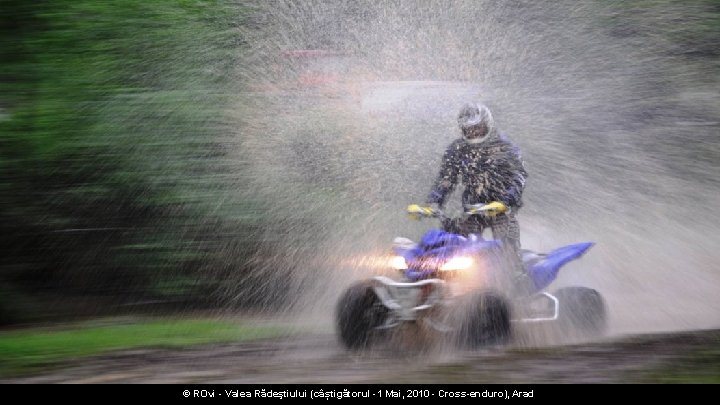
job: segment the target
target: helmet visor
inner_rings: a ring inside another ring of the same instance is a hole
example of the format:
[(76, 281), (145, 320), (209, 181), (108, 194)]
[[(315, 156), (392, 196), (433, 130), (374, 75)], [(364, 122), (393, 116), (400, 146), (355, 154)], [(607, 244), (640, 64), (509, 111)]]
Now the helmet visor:
[(487, 124), (483, 122), (474, 126), (466, 127), (462, 127), (463, 138), (470, 140), (477, 139), (481, 139), (485, 137), (488, 133), (488, 129)]

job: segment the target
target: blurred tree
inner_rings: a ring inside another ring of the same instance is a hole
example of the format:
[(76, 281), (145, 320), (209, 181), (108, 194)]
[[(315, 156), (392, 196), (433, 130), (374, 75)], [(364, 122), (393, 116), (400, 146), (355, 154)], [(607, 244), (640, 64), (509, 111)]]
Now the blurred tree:
[[(217, 175), (225, 170), (219, 141), (225, 130), (224, 114), (229, 90), (228, 73), (238, 58), (237, 38), (233, 28), (242, 17), (243, 6), (227, 1), (128, 1), (107, 3), (90, 0), (68, 1), (38, 1), (6, 0), (0, 6), (0, 257), (0, 309), (18, 304), (21, 296), (82, 297), (101, 297), (97, 302), (117, 302), (149, 296), (200, 293), (209, 285), (196, 275), (201, 259), (218, 245), (213, 224), (219, 222), (239, 227), (246, 224), (216, 218), (212, 191), (223, 186)], [(254, 249), (249, 238), (237, 254)]]

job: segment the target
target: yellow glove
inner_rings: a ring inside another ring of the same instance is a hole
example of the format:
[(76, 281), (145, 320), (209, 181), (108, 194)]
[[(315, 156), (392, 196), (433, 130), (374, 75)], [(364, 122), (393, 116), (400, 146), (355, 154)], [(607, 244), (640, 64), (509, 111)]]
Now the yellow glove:
[(469, 214), (481, 214), (493, 218), (498, 215), (507, 212), (509, 208), (501, 202), (494, 201), (487, 204), (477, 207), (470, 208), (467, 212)]
[(407, 207), (406, 211), (411, 218), (412, 219), (418, 220), (424, 217), (430, 217), (435, 214), (435, 210), (431, 207), (425, 206), (421, 206), (416, 204), (412, 204)]
[(497, 215), (502, 214), (508, 211), (508, 207), (501, 202), (493, 201), (483, 207), (485, 212), (487, 216), (491, 217), (495, 217)]

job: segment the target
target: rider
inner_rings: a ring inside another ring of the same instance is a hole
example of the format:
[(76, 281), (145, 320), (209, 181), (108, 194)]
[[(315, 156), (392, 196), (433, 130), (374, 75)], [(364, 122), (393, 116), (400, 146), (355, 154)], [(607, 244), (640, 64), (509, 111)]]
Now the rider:
[(439, 174), (427, 199), (429, 206), (424, 208), (430, 212), (436, 208), (442, 207), (460, 179), (465, 186), (462, 196), (463, 206), (491, 203), (496, 208), (488, 215), (470, 215), (463, 219), (445, 221), (443, 225), (446, 231), (463, 234), (480, 233), (487, 227), (491, 228), (495, 239), (501, 240), (512, 261), (522, 269), (521, 261), (519, 225), (515, 215), (522, 204), (521, 198), (527, 176), (519, 149), (505, 135), (498, 132), (490, 110), (484, 104), (468, 103), (462, 107), (458, 116), (458, 123), (462, 132), (462, 138), (456, 140), (449, 145), (444, 154)]

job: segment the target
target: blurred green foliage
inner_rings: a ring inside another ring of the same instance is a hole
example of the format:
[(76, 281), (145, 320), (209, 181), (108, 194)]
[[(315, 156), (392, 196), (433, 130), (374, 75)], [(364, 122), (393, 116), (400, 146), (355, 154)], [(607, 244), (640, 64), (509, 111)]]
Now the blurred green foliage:
[(717, 341), (709, 341), (706, 348), (681, 355), (671, 361), (659, 365), (655, 368), (642, 373), (638, 376), (637, 380), (642, 383), (661, 384), (716, 384), (720, 383), (720, 348)]
[(279, 327), (246, 325), (228, 321), (188, 319), (148, 319), (123, 322), (110, 320), (98, 326), (97, 322), (78, 324), (71, 328), (55, 329), (44, 329), (36, 328), (12, 332), (0, 333), (0, 357), (4, 360), (0, 365), (0, 375), (15, 376), (55, 366), (65, 360), (94, 355), (114, 350), (121, 350), (139, 347), (160, 347), (164, 348), (220, 342), (234, 342), (273, 337), (287, 333)]
[[(0, 219), (0, 244), (3, 258), (0, 267), (0, 323), (28, 317), (18, 312), (19, 296), (96, 296), (114, 304), (144, 297), (205, 295), (213, 282), (197, 275), (217, 241), (218, 224), (236, 229), (257, 226), (256, 220), (217, 218), (213, 191), (223, 186), (217, 179), (223, 170), (223, 149), (219, 140), (226, 127), (224, 113), (230, 90), (228, 75), (240, 55), (236, 25), (243, 20), (243, 6), (227, 1), (143, 1), (103, 2), (95, 0), (43, 1), (5, 0), (0, 6)], [(250, 240), (238, 241), (238, 254), (254, 249)], [(253, 211), (252, 202), (242, 207)]]

